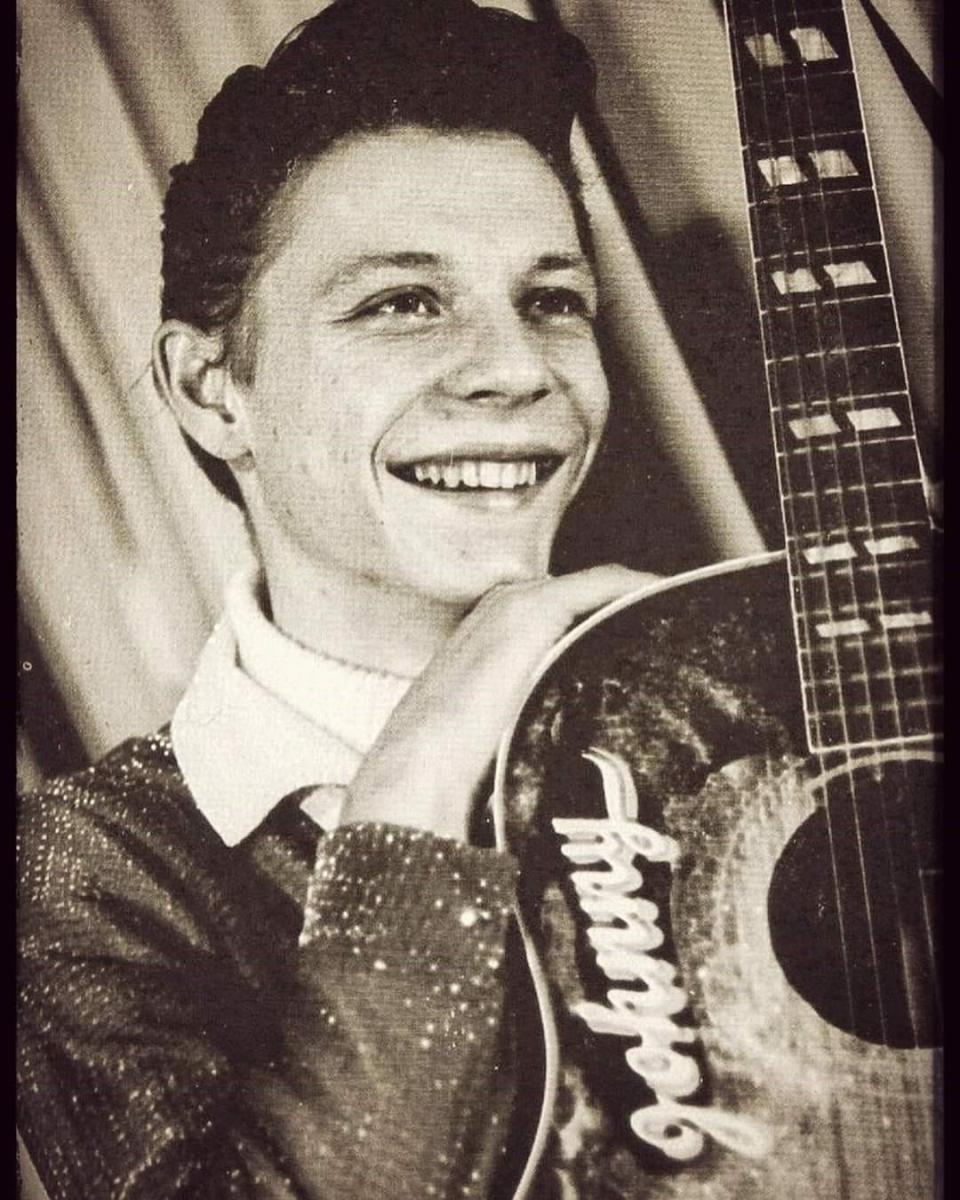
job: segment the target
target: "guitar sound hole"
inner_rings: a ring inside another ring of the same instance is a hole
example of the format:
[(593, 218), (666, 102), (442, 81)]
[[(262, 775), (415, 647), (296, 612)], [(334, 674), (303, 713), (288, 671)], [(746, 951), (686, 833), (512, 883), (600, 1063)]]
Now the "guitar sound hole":
[(798, 829), (785, 848), (773, 872), (767, 903), (773, 951), (791, 985), (827, 1022), (868, 1042), (899, 1048), (936, 1046), (940, 1040), (938, 954), (935, 941), (939, 878), (936, 764), (919, 759), (884, 764), (877, 773), (865, 767), (831, 781), (824, 805)]

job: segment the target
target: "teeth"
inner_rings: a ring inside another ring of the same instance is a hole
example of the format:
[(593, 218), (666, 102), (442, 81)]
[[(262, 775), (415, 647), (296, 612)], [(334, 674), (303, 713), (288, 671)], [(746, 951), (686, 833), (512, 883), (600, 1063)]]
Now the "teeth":
[(538, 472), (536, 459), (510, 461), (484, 460), (462, 460), (455, 462), (421, 462), (412, 464), (410, 470), (414, 481), (419, 484), (452, 489), (512, 490), (536, 484)]
[(441, 476), (444, 487), (452, 489), (460, 486), (462, 473), (460, 464), (455, 463), (442, 466)]
[(501, 486), (501, 481), (502, 465), (498, 463), (489, 461), (484, 461), (479, 464), (479, 468), (480, 484), (485, 488), (497, 488)]

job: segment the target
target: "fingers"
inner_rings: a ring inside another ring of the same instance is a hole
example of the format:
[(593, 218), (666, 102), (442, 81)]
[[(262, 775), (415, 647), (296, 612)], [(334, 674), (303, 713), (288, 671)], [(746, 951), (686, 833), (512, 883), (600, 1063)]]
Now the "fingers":
[(472, 623), (501, 617), (517, 636), (521, 636), (525, 628), (537, 627), (547, 636), (558, 636), (574, 621), (614, 600), (657, 582), (659, 577), (650, 573), (633, 570), (618, 564), (606, 564), (563, 576), (496, 587), (486, 594), (474, 610)]
[(606, 564), (554, 579), (553, 584), (562, 591), (565, 606), (572, 619), (591, 612), (616, 599), (656, 582), (658, 577), (650, 573), (633, 570), (618, 564)]

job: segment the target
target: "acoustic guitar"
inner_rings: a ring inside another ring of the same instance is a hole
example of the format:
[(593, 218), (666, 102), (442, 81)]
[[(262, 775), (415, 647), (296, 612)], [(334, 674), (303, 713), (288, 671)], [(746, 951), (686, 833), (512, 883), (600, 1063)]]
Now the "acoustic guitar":
[(544, 1032), (542, 1110), (516, 1195), (661, 1200), (925, 1200), (939, 1194), (940, 1013), (938, 924), (941, 721), (938, 566), (846, 21), (840, 0), (728, 0), (727, 16), (786, 550), (691, 571), (606, 607), (568, 634), (546, 662), (498, 757), (495, 793), (496, 838), (521, 857), (520, 924)]

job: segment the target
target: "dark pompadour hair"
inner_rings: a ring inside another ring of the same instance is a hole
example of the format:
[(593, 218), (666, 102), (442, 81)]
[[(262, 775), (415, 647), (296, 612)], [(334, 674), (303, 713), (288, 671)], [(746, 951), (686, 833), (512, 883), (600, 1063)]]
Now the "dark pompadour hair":
[[(584, 244), (589, 248), (589, 234), (570, 157), (570, 133), (574, 115), (593, 92), (593, 66), (581, 42), (553, 24), (529, 21), (502, 10), (478, 6), (471, 0), (337, 0), (290, 33), (263, 68), (246, 65), (229, 76), (200, 119), (194, 158), (173, 168), (164, 206), (162, 317), (180, 319), (208, 333), (222, 333), (232, 367), (245, 357), (232, 339), (252, 277), (265, 250), (271, 204), (291, 174), (345, 136), (412, 124), (442, 131), (495, 131), (519, 134), (543, 155), (569, 191)], [(241, 500), (230, 470), (187, 439), (192, 451), (214, 485), (233, 502)]]

